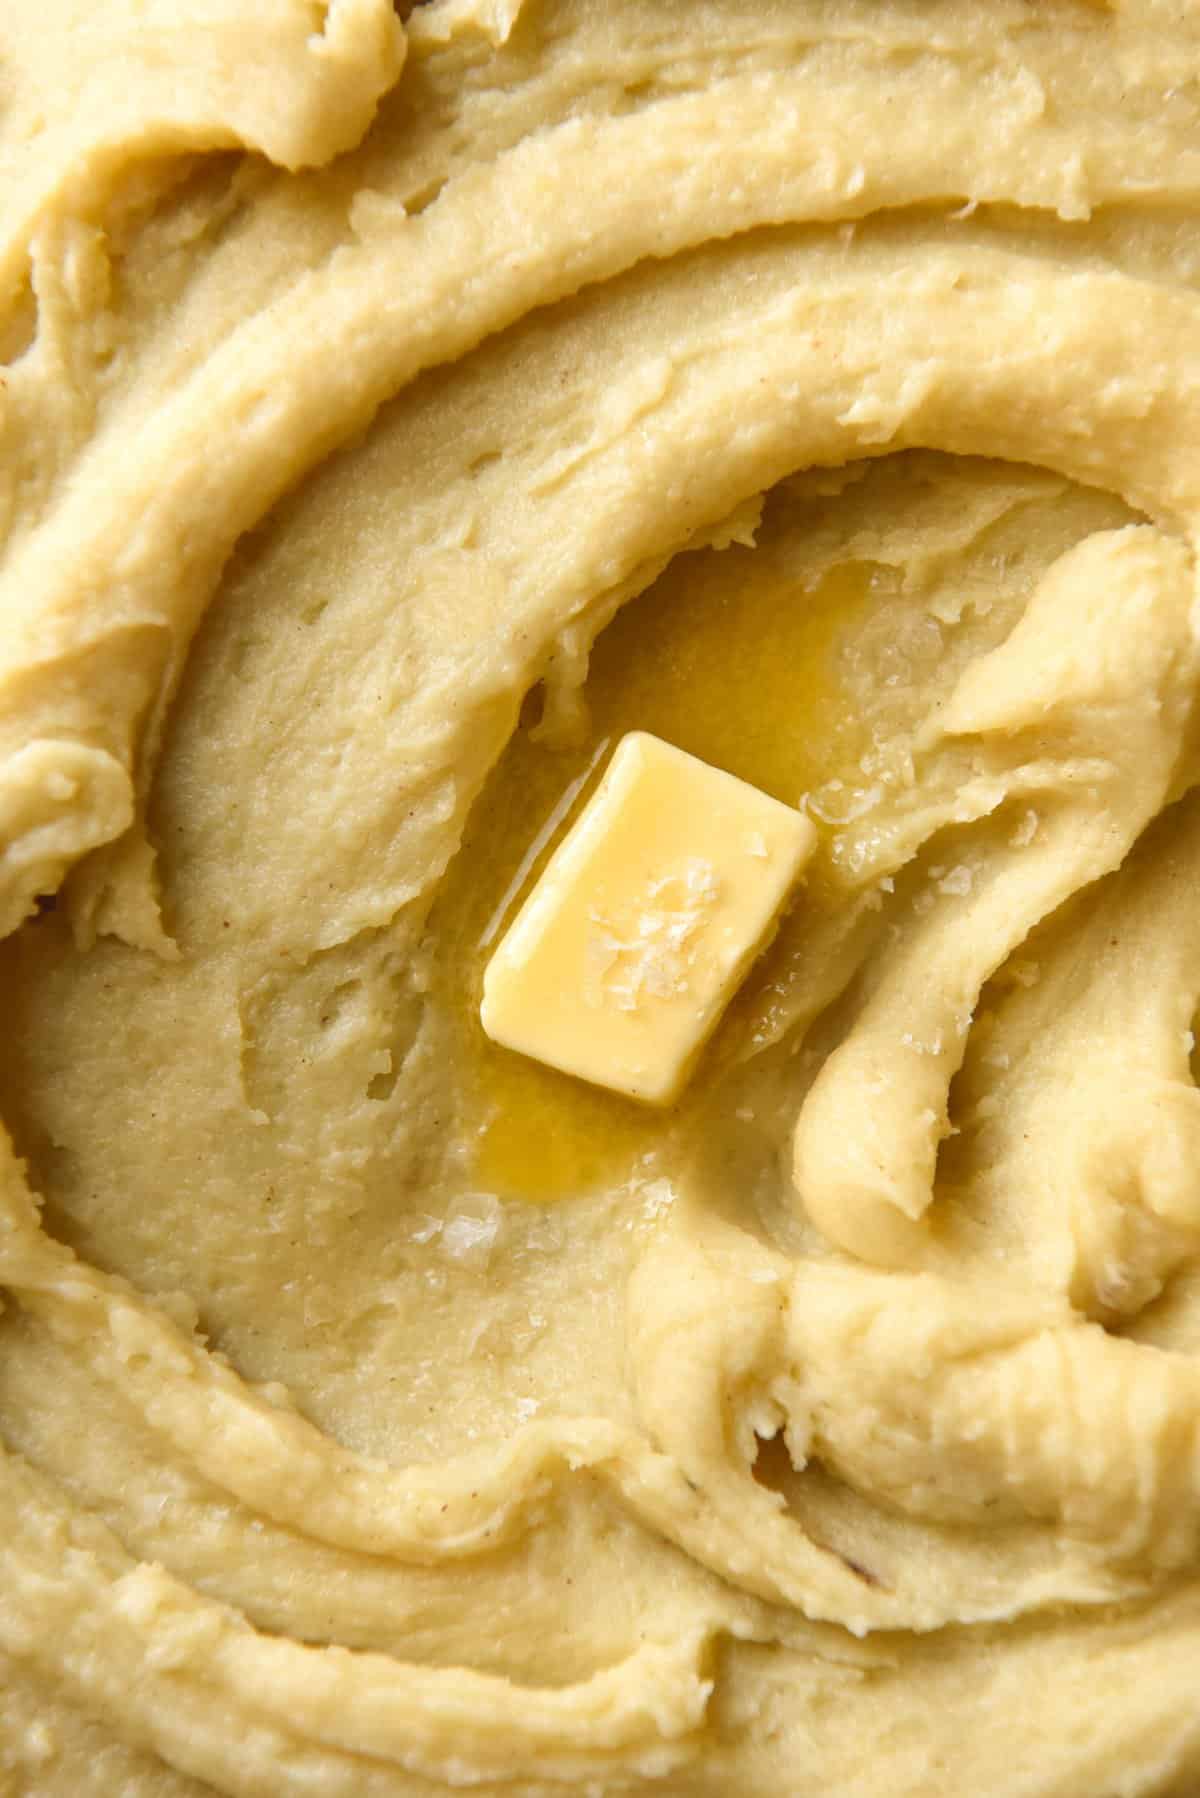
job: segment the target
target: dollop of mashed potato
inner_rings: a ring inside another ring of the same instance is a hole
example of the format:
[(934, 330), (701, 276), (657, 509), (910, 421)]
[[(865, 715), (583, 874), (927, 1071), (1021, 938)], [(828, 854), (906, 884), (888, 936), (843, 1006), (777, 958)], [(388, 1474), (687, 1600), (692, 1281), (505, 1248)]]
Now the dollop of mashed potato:
[[(402, 1794), (1074, 1798), (1200, 1790), (1200, 1104), (1190, 1062), (1200, 986), (1200, 613), (1200, 20), (1169, 0), (434, 0), (403, 21), (384, 0), (9, 0), (0, 10), (0, 604), (0, 1290), (0, 1789), (23, 1798), (387, 1798)], [(808, 811), (821, 836), (805, 887), (672, 1110), (654, 1114), (487, 1044), (477, 1007), (487, 954), (625, 730), (646, 729)]]

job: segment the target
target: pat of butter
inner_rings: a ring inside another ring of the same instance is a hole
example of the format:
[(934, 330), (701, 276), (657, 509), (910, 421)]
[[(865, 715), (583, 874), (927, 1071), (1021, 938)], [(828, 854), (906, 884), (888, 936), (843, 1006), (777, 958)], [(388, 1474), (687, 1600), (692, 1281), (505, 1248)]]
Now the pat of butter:
[(597, 790), (556, 851), (486, 967), (481, 1012), (483, 1028), (492, 1040), (570, 1074), (649, 1103), (667, 1104), (677, 1096), (696, 1056), (762, 946), (816, 841), (808, 818), (748, 784), (645, 732), (623, 737)]

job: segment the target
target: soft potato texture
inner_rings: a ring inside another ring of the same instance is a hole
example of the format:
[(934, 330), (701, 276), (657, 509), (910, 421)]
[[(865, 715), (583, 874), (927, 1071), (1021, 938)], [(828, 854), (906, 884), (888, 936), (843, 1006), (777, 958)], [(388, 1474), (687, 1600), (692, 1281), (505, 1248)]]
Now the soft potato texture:
[[(380, 0), (4, 0), (0, 7), (0, 993), (0, 1790), (6, 1798), (360, 1798), (662, 1794), (675, 1798), (1185, 1798), (1200, 1786), (1200, 1106), (1190, 1064), (1200, 984), (1200, 662), (1194, 547), (1200, 524), (1200, 23), (1165, 0), (433, 0), (407, 18)], [(803, 890), (673, 1108), (654, 1114), (488, 1044), (477, 1020), (488, 949), (627, 730), (648, 730), (808, 811), (821, 838)]]

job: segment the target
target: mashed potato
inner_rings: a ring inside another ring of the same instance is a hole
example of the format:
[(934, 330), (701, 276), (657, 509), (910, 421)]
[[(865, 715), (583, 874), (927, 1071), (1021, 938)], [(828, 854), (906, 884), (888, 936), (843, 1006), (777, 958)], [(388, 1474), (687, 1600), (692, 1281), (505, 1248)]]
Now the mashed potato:
[[(1200, 1105), (1190, 1063), (1200, 986), (1200, 628), (1193, 552), (1200, 521), (1200, 19), (1169, 0), (434, 0), (403, 22), (385, 0), (10, 0), (0, 11), (0, 435), (0, 959), (0, 1792), (39, 1798), (368, 1798), (445, 1793), (723, 1798), (1099, 1798), (1200, 1788)], [(486, 957), (624, 731), (646, 729), (808, 811), (821, 837), (805, 886), (672, 1110), (654, 1113), (490, 1045), (477, 1020)]]

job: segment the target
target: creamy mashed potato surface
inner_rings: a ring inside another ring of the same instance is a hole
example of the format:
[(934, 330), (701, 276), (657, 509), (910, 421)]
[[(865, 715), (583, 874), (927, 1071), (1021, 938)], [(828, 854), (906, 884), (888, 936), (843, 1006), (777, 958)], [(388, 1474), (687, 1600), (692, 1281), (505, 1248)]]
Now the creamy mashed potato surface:
[[(1110, 1798), (1200, 1791), (1200, 1106), (1190, 1061), (1200, 984), (1200, 613), (1200, 14), (1164, 0), (434, 0), (405, 21), (379, 0), (8, 0), (0, 11), (0, 605), (0, 1116), (0, 1792), (25, 1798), (384, 1798), (404, 1794)], [(821, 836), (804, 888), (673, 1108), (655, 1113), (489, 1045), (477, 1021), (483, 966), (516, 907), (626, 730), (647, 730), (809, 812)]]

